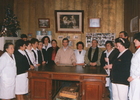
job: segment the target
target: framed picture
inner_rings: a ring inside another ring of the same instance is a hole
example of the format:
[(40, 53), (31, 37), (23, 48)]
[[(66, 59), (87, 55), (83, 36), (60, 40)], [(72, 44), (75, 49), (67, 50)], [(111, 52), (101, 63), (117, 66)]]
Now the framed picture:
[(133, 18), (132, 18), (130, 22), (130, 32), (138, 32), (138, 23), (139, 25), (138, 20), (138, 16), (137, 16)]
[(56, 25), (56, 32), (59, 33), (64, 33), (68, 32), (75, 33), (83, 33), (83, 22), (84, 24), (83, 19), (83, 15), (84, 11), (82, 10), (55, 10)]
[(100, 18), (90, 18), (89, 21), (89, 27), (92, 28), (97, 28), (101, 27), (100, 22)]
[(50, 28), (50, 19), (48, 18), (39, 18), (38, 21), (39, 28)]

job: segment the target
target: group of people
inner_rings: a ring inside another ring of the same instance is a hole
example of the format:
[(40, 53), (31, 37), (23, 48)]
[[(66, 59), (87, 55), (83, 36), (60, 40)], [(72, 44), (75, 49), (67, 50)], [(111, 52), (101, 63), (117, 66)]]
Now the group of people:
[(110, 100), (139, 100), (140, 98), (140, 91), (139, 87), (140, 79), (140, 69), (139, 65), (140, 59), (139, 54), (140, 56), (140, 33), (138, 33), (134, 34), (134, 38), (133, 36), (135, 46), (137, 50), (136, 51), (133, 55), (129, 49), (130, 43), (128, 39), (128, 35), (125, 31), (121, 31), (119, 35), (119, 38), (115, 39), (115, 44), (112, 43), (112, 41), (107, 41), (105, 44), (106, 50), (102, 52), (102, 55), (100, 60), (101, 66), (101, 67), (105, 69), (107, 73), (110, 77), (109, 92), (110, 90)]
[(130, 45), (130, 41), (129, 43), (127, 32), (123, 31), (119, 33), (119, 38), (115, 39), (115, 43), (112, 42), (114, 41), (106, 41), (105, 46), (106, 50), (102, 51), (102, 49), (98, 48), (98, 40), (92, 40), (92, 45), (89, 49), (85, 50), (84, 49), (84, 43), (81, 41), (77, 42), (76, 46), (78, 46), (76, 50), (71, 49), (68, 45), (69, 44), (69, 40), (65, 37), (62, 41), (62, 45), (63, 45), (60, 49), (57, 45), (57, 42), (54, 38), (51, 42), (48, 36), (43, 37), (41, 41), (37, 41), (39, 40), (35, 38), (33, 38), (29, 41), (28, 42), (27, 37), (25, 34), (21, 35), (21, 39), (17, 40), (15, 44), (15, 46), (11, 43), (6, 43), (4, 46), (4, 53), (1, 55), (0, 60), (0, 98), (3, 100), (9, 100), (13, 98), (17, 95), (17, 100), (24, 100), (23, 95), (28, 93), (28, 77), (27, 79), (28, 74), (27, 71), (30, 70), (34, 69), (42, 65), (43, 64), (70, 65), (75, 66), (77, 65), (86, 66), (86, 65), (98, 68), (104, 69), (110, 77), (110, 83), (109, 87), (110, 95), (110, 100), (139, 100), (140, 98), (140, 91), (139, 87), (140, 79), (140, 67), (139, 69), (140, 62), (139, 64), (140, 59), (139, 54), (140, 56), (140, 33), (136, 33), (134, 36), (134, 42), (137, 49), (136, 53), (132, 54), (130, 50), (128, 49)]

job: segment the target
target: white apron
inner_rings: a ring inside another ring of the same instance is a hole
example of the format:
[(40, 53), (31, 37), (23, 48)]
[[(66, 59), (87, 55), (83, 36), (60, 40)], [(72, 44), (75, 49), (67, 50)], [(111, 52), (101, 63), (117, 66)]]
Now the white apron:
[(86, 51), (84, 50), (82, 50), (80, 54), (78, 50), (75, 50), (74, 52), (76, 57), (77, 63), (76, 61), (77, 64), (84, 63), (84, 58)]
[(140, 100), (140, 79), (138, 78), (137, 78), (135, 79), (132, 81), (130, 83), (129, 98), (129, 100)]
[(0, 58), (0, 98), (3, 99), (11, 99), (15, 97), (15, 84), (16, 72), (16, 68), (14, 55), (12, 55), (12, 59), (6, 51)]
[(16, 80), (15, 94), (20, 95), (28, 93), (28, 77), (27, 79), (28, 75), (28, 72), (25, 73), (17, 75)]
[(130, 82), (129, 98), (129, 100), (140, 100), (140, 47), (135, 53), (132, 58), (131, 60), (131, 64), (130, 77), (131, 75), (134, 79), (134, 80)]

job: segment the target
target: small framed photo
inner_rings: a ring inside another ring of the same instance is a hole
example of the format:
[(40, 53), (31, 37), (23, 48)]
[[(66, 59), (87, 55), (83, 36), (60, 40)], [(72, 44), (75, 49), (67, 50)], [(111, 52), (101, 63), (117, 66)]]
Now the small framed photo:
[(139, 27), (138, 23), (139, 24), (138, 20), (138, 16), (137, 16), (133, 18), (132, 18), (130, 22), (130, 32), (138, 32), (138, 25)]
[(48, 18), (39, 18), (38, 21), (39, 28), (50, 28), (50, 19)]
[(101, 27), (100, 22), (100, 18), (90, 18), (89, 21), (89, 27), (92, 28), (97, 28)]

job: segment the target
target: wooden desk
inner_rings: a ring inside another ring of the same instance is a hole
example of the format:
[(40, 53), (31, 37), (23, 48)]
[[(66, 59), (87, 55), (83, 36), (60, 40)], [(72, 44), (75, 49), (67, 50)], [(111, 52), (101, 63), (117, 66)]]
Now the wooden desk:
[(103, 96), (104, 98), (105, 86), (105, 79), (107, 75), (104, 70), (103, 72), (102, 72), (97, 69), (99, 68), (90, 67), (88, 66), (83, 68), (82, 66), (75, 66), (77, 67), (71, 66), (63, 66), (49, 65), (45, 65), (47, 66), (43, 66), (39, 67), (37, 71), (29, 71), (29, 76), (28, 74), (29, 82), (29, 91), (31, 99), (32, 100), (52, 100), (52, 94), (53, 96), (52, 90), (55, 86), (51, 85), (53, 84), (53, 80), (59, 80), (74, 81), (78, 81), (80, 84), (80, 90), (79, 92), (80, 100), (102, 100)]

